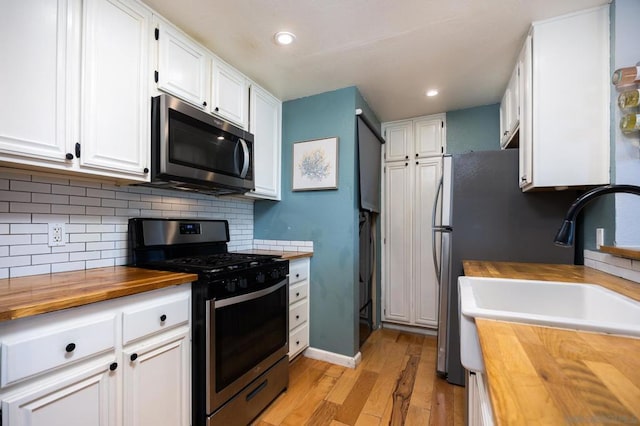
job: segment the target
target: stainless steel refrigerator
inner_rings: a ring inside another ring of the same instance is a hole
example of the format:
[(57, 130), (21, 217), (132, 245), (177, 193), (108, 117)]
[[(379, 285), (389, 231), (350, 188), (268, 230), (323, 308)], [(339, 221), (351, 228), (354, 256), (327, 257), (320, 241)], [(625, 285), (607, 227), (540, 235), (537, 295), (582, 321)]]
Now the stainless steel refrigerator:
[[(574, 264), (574, 248), (562, 248), (554, 245), (553, 240), (567, 209), (576, 198), (576, 191), (552, 191), (523, 193), (518, 185), (519, 169), (518, 150), (511, 150), (475, 152), (443, 157), (443, 176), (432, 220), (434, 236), (434, 260), (439, 277), (438, 347), (437, 372), (451, 383), (464, 385), (465, 373), (460, 361), (459, 315), (457, 278), (463, 274), (462, 260), (511, 261)], [(438, 256), (435, 251), (438, 245), (441, 249)]]

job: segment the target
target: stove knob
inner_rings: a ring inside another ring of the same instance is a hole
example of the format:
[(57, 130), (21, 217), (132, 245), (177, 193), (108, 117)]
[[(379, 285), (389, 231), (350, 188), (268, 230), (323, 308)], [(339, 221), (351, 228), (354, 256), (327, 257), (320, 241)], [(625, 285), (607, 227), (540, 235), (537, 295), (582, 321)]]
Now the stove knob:
[(272, 280), (273, 279), (277, 279), (279, 276), (279, 271), (277, 270), (272, 270), (270, 275), (271, 275)]
[(264, 283), (266, 278), (264, 274), (265, 273), (260, 272), (256, 274), (256, 281), (259, 283)]
[(242, 289), (246, 289), (248, 286), (248, 282), (246, 278), (244, 277), (240, 277), (238, 281), (238, 286)]
[(235, 281), (229, 280), (227, 281), (225, 281), (225, 288), (228, 293), (232, 293), (236, 291), (236, 285)]

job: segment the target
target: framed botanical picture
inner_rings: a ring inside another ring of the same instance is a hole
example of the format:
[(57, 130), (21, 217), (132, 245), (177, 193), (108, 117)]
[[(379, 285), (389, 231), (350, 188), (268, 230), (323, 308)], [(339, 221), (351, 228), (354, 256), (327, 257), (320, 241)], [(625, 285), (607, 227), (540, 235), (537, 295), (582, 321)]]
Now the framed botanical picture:
[(293, 170), (292, 191), (298, 191), (337, 189), (338, 169), (338, 137), (299, 142), (293, 144)]

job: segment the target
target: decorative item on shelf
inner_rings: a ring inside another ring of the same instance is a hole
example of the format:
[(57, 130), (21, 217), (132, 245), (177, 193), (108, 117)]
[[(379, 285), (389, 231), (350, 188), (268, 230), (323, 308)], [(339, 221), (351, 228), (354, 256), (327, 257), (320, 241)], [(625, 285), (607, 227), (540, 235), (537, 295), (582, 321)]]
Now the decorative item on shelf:
[(631, 67), (626, 67), (615, 70), (612, 77), (612, 83), (618, 88), (635, 84), (640, 81), (640, 66), (633, 66)]
[(620, 129), (625, 133), (631, 133), (640, 130), (640, 114), (631, 113), (623, 115), (620, 121)]
[(631, 90), (627, 90), (621, 93), (618, 97), (618, 104), (621, 109), (624, 109), (636, 107), (640, 104), (640, 89), (633, 89)]
[(338, 137), (329, 138), (293, 143), (293, 168), (292, 191), (298, 191), (337, 189), (338, 145)]

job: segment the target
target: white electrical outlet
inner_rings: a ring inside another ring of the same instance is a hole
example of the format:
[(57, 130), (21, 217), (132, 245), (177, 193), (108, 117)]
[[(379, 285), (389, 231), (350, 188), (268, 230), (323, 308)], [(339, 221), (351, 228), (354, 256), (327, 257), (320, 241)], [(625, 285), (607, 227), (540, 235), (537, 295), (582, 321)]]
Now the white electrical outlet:
[(596, 231), (596, 248), (599, 249), (600, 249), (601, 246), (604, 245), (604, 228), (597, 228)]
[(65, 223), (48, 223), (48, 246), (65, 246)]

